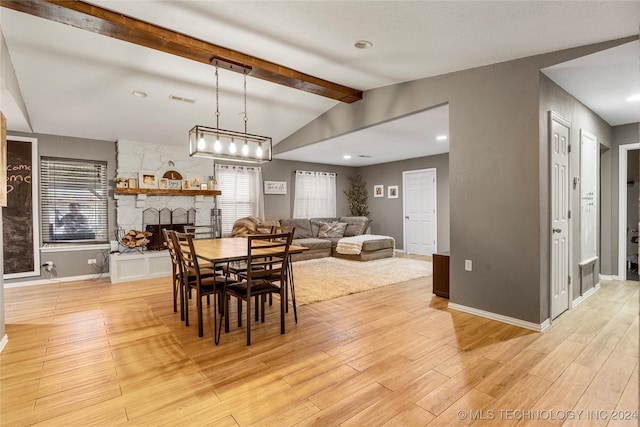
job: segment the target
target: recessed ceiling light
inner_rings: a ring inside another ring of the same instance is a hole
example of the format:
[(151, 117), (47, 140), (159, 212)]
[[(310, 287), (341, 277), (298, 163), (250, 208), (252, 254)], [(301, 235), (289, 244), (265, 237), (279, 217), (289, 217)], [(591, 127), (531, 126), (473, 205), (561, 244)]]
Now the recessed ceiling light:
[(640, 94), (635, 94), (626, 99), (627, 102), (631, 102), (640, 101)]
[(344, 155), (343, 158), (346, 159), (351, 159), (351, 155)]
[(368, 49), (372, 47), (373, 45), (370, 41), (364, 40), (356, 40), (358, 41), (354, 42), (354, 47), (356, 47), (358, 49)]
[(147, 97), (147, 93), (143, 92), (144, 91), (135, 90), (134, 92), (133, 90), (131, 94), (135, 97), (142, 98), (143, 98)]
[(436, 140), (441, 141), (447, 140), (449, 138), (445, 135), (440, 135), (436, 137)]

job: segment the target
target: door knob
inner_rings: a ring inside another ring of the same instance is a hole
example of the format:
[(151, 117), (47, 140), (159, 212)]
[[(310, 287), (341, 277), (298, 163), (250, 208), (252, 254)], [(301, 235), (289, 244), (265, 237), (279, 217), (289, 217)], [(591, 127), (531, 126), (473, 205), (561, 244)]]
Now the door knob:
[(562, 230), (559, 228), (553, 228), (552, 231), (554, 233), (560, 233)]

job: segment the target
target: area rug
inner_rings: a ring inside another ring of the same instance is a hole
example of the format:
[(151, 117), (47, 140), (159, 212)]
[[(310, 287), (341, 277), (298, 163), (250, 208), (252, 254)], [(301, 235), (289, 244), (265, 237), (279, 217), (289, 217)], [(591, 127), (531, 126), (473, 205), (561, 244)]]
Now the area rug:
[(343, 296), (431, 275), (433, 270), (431, 262), (405, 258), (389, 258), (364, 262), (348, 260), (331, 257), (294, 262), (293, 269), (297, 304), (302, 305), (335, 298)]

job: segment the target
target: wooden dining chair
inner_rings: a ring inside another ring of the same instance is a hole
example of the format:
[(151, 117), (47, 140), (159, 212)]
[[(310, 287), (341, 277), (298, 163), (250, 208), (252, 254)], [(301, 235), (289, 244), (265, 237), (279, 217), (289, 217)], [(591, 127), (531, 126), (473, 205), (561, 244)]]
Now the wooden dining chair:
[[(241, 280), (243, 279), (247, 269), (247, 263), (244, 261), (236, 261), (229, 264), (227, 273), (234, 276), (236, 279)], [(268, 235), (273, 234), (275, 226), (257, 225), (254, 235)]]
[[(209, 268), (201, 269), (199, 261), (193, 243), (193, 235), (186, 233), (175, 232), (175, 245), (179, 251), (184, 273), (185, 286), (187, 290), (194, 290), (196, 293), (196, 302), (198, 318), (198, 333), (201, 338), (204, 334), (203, 327), (203, 314), (202, 301), (203, 297), (213, 295), (218, 298), (214, 301), (214, 341), (216, 345), (219, 343), (221, 333), (222, 319), (224, 316), (226, 286), (230, 283), (229, 276), (217, 273), (219, 270), (215, 264), (213, 270)], [(185, 317), (188, 326), (188, 304), (185, 304)], [(220, 310), (220, 324), (217, 323), (217, 311)]]
[[(292, 238), (292, 233), (281, 233), (283, 234), (260, 235), (247, 236), (247, 269), (245, 279), (241, 282), (237, 282), (227, 286), (227, 295), (237, 298), (237, 308), (238, 326), (242, 326), (242, 301), (247, 302), (246, 316), (247, 345), (251, 345), (251, 304), (254, 297), (259, 296), (262, 309), (262, 319), (264, 323), (265, 296), (271, 294), (280, 294), (280, 322), (281, 334), (285, 334), (285, 309), (286, 301), (285, 296), (287, 268), (289, 259), (289, 250)], [(225, 331), (229, 331), (229, 316), (225, 316)], [(225, 298), (225, 312), (228, 312), (228, 298)]]
[(180, 312), (181, 320), (185, 321), (184, 300), (184, 291), (185, 293), (183, 274), (183, 269), (179, 253), (174, 242), (175, 237), (172, 235), (176, 233), (172, 230), (163, 229), (162, 231), (165, 242), (164, 243), (169, 252), (172, 265), (172, 276), (173, 298), (173, 311), (177, 313), (177, 308), (178, 300), (180, 303)]
[[(288, 312), (288, 302), (289, 290), (291, 296), (292, 304), (294, 312), (294, 319), (297, 324), (297, 309), (295, 291), (294, 275), (293, 277), (291, 254), (289, 254), (289, 258), (287, 266), (287, 280), (288, 286), (285, 290), (285, 297), (287, 302), (286, 307), (286, 312)], [(278, 234), (289, 233), (293, 236), (295, 233), (295, 227), (291, 226), (273, 226), (273, 233)]]

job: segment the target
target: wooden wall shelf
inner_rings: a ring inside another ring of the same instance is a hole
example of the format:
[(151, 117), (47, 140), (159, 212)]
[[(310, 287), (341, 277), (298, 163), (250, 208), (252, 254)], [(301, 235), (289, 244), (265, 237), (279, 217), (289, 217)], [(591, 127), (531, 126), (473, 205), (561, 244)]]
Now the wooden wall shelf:
[(221, 190), (193, 190), (171, 189), (143, 188), (115, 188), (115, 195), (137, 195), (141, 194), (152, 195), (186, 196), (217, 196), (221, 195)]

